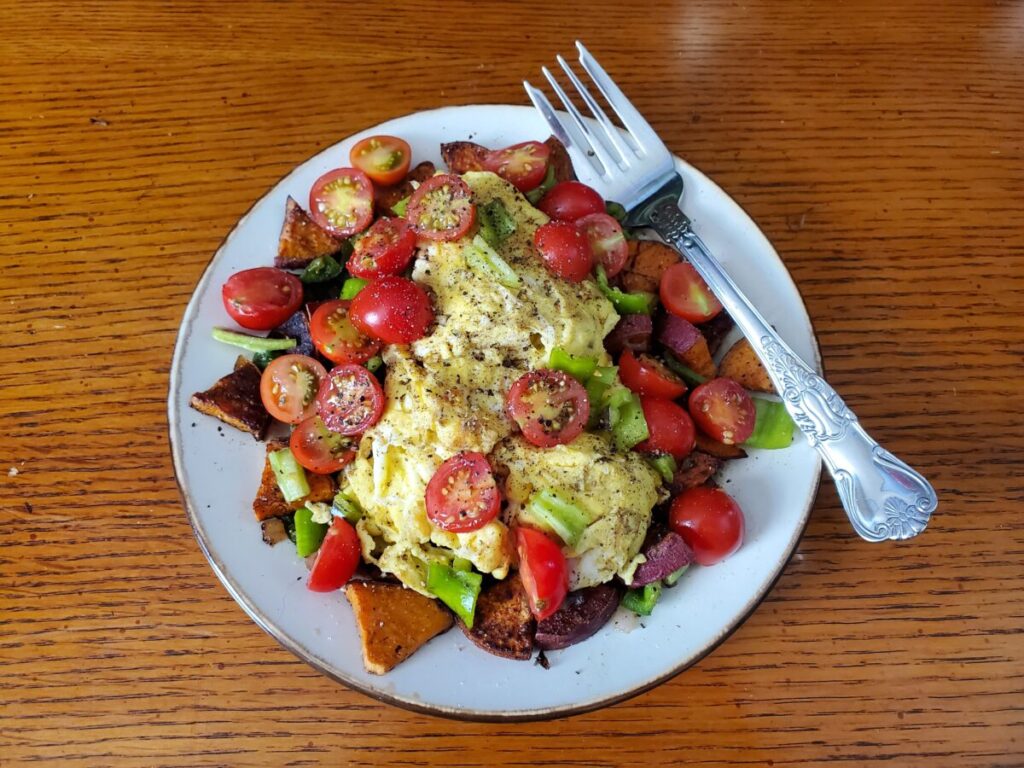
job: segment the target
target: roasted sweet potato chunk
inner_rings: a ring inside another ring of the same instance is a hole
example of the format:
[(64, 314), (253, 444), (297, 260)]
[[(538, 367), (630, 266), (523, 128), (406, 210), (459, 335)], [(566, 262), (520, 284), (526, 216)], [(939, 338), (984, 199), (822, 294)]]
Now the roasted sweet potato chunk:
[(630, 292), (641, 292), (658, 293), (661, 279), (665, 271), (672, 265), (680, 261), (680, 254), (669, 246), (656, 241), (640, 241), (637, 247), (635, 258), (626, 267), (621, 276), (623, 288)]
[(684, 490), (702, 485), (714, 475), (722, 465), (723, 460), (699, 450), (695, 450), (680, 463), (669, 487), (673, 495), (680, 493)]
[(343, 242), (319, 226), (293, 198), (289, 196), (286, 205), (285, 219), (279, 239), (278, 252), (275, 258), (275, 266), (284, 269), (302, 269), (319, 256), (333, 255), (338, 252)]
[(685, 365), (703, 377), (710, 379), (716, 376), (717, 370), (706, 340), (702, 335), (693, 346), (682, 355), (676, 357)]
[(489, 148), (466, 140), (441, 144), (441, 155), (450, 172), (460, 174), (472, 171), (481, 171), (485, 170), (483, 163)]
[(281, 517), (303, 506), (307, 501), (326, 502), (332, 501), (337, 491), (337, 485), (332, 475), (325, 475), (307, 472), (306, 476), (310, 487), (310, 494), (290, 503), (285, 500), (278, 486), (269, 461), (269, 453), (287, 447), (287, 443), (275, 441), (267, 444), (267, 458), (265, 462), (260, 485), (253, 503), (253, 508), (256, 519), (262, 521), (271, 517)]
[(361, 639), (364, 662), (367, 671), (374, 674), (385, 674), (411, 655), (432, 638), (450, 628), (453, 622), (451, 613), (437, 601), (398, 584), (367, 581), (352, 581), (345, 588), (345, 593), (352, 607)]
[(270, 421), (270, 416), (263, 405), (260, 393), (261, 372), (257, 366), (245, 358), (241, 358), (241, 364), (237, 363), (233, 372), (221, 378), (208, 390), (194, 394), (190, 400), (191, 407), (205, 414), (213, 416), (240, 430), (251, 434), (258, 440), (263, 438)]
[(424, 161), (411, 169), (403, 181), (395, 185), (388, 187), (375, 188), (375, 201), (379, 211), (393, 213), (392, 209), (397, 203), (411, 195), (414, 190), (413, 182), (421, 183), (435, 174), (436, 170), (434, 164), (428, 161)]
[(774, 392), (774, 388), (766, 370), (747, 339), (743, 338), (738, 341), (730, 348), (722, 359), (719, 368), (719, 376), (731, 378), (747, 389), (756, 391), (769, 393)]
[(497, 582), (482, 591), (477, 602), (473, 628), (469, 629), (459, 620), (459, 627), (473, 643), (487, 652), (509, 659), (528, 660), (532, 654), (536, 624), (530, 609), (526, 593), (517, 573)]
[(697, 430), (696, 435), (696, 446), (698, 450), (721, 459), (736, 459), (745, 458), (747, 455), (743, 449), (736, 445), (728, 445), (717, 441)]

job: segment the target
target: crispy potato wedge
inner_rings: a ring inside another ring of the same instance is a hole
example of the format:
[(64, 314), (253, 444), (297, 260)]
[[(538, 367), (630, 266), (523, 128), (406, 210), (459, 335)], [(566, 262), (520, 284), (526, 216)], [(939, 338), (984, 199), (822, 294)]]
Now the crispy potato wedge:
[(481, 171), (485, 170), (483, 162), (488, 152), (488, 148), (473, 142), (465, 141), (460, 141), (441, 144), (441, 155), (450, 172), (460, 174), (472, 171)]
[(680, 361), (692, 370), (704, 377), (710, 379), (716, 377), (717, 370), (706, 340), (702, 334), (695, 344), (682, 356), (677, 356)]
[(435, 174), (436, 170), (434, 164), (428, 161), (423, 161), (409, 171), (404, 180), (394, 186), (375, 188), (375, 202), (378, 210), (393, 213), (392, 207), (413, 193), (414, 189), (413, 182), (421, 183)]
[(479, 596), (472, 629), (467, 628), (461, 620), (457, 620), (464, 634), (476, 645), (487, 652), (509, 659), (527, 660), (532, 656), (536, 623), (530, 610), (525, 590), (517, 573), (497, 582), (483, 590)]
[(365, 668), (372, 674), (385, 674), (411, 655), (431, 639), (450, 628), (453, 622), (452, 614), (437, 601), (398, 584), (369, 581), (351, 581), (344, 590), (353, 610), (361, 640)]
[(289, 196), (286, 203), (285, 219), (279, 239), (278, 252), (275, 258), (275, 266), (284, 269), (300, 269), (305, 267), (317, 257), (335, 254), (340, 250), (342, 241), (319, 226), (293, 198)]
[(544, 142), (549, 148), (551, 152), (549, 162), (553, 168), (555, 182), (558, 183), (577, 179), (572, 163), (571, 159), (566, 148), (559, 139), (552, 135)]
[(270, 422), (270, 416), (263, 405), (260, 393), (260, 385), (261, 373), (258, 367), (246, 358), (240, 357), (236, 362), (233, 372), (221, 378), (208, 390), (193, 394), (190, 400), (190, 406), (204, 414), (210, 415), (244, 432), (250, 433), (258, 440), (262, 439)]
[(743, 338), (736, 342), (724, 355), (719, 366), (719, 375), (735, 380), (746, 389), (761, 392), (771, 393), (775, 391), (766, 369), (758, 357), (747, 339)]
[(257, 520), (262, 521), (271, 517), (281, 517), (301, 507), (308, 501), (330, 503), (337, 491), (337, 485), (334, 476), (305, 472), (311, 491), (308, 495), (290, 503), (285, 500), (278, 486), (269, 461), (269, 453), (287, 447), (287, 443), (282, 441), (273, 441), (266, 445), (267, 458), (264, 465), (260, 486), (253, 502), (253, 510)]
[(635, 256), (620, 275), (624, 289), (630, 292), (641, 292), (658, 293), (662, 276), (669, 266), (680, 261), (680, 254), (669, 246), (655, 241), (639, 241)]

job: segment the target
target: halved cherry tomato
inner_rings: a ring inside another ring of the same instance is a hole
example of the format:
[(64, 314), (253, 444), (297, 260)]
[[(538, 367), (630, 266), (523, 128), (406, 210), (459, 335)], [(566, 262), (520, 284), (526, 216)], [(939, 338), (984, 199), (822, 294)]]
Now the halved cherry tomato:
[(499, 514), (501, 501), (496, 482), (486, 457), (482, 453), (466, 452), (452, 457), (441, 464), (427, 485), (425, 497), (427, 516), (436, 527), (446, 531), (460, 533), (478, 530), (495, 518)]
[(315, 402), (320, 386), (328, 374), (319, 361), (307, 356), (295, 354), (288, 354), (274, 359), (266, 368), (262, 374), (260, 387), (262, 402), (271, 416), (286, 423), (296, 424), (314, 415), (316, 407)]
[(552, 221), (538, 228), (534, 236), (534, 242), (549, 271), (558, 276), (573, 282), (579, 282), (589, 275), (593, 265), (593, 258), (587, 238), (573, 223), (561, 221)]
[(590, 214), (605, 212), (605, 203), (600, 194), (588, 186), (576, 181), (564, 181), (556, 184), (550, 189), (540, 201), (537, 206), (543, 212), (553, 219), (574, 222)]
[(622, 270), (628, 258), (629, 248), (621, 225), (614, 217), (602, 212), (587, 215), (576, 221), (576, 225), (584, 234), (590, 244), (594, 262), (602, 264), (608, 277), (614, 277)]
[(268, 267), (260, 267), (240, 271), (231, 275), (222, 286), (222, 300), (227, 312), (239, 325), (251, 330), (271, 330), (285, 321), (301, 306), (303, 298), (302, 284), (296, 276), (279, 269)]
[(692, 265), (682, 261), (669, 266), (662, 276), (659, 291), (661, 300), (670, 313), (694, 323), (700, 323), (711, 319), (722, 311), (722, 306)]
[(448, 174), (441, 174), (432, 177), (420, 185), (410, 198), (406, 212), (406, 217), (416, 232), (424, 238), (437, 241), (448, 241), (460, 238), (469, 230), (475, 221), (476, 209), (471, 198), (471, 191), (462, 179), (457, 176)]
[(353, 275), (368, 280), (389, 275), (398, 275), (407, 267), (413, 256), (417, 237), (405, 219), (393, 218), (380, 218), (359, 238), (347, 263), (348, 271)]
[(349, 364), (334, 367), (322, 382), (315, 401), (316, 412), (329, 430), (348, 436), (360, 434), (377, 422), (384, 410), (385, 396), (379, 381), (364, 366)]
[(568, 591), (568, 566), (564, 555), (558, 544), (539, 531), (519, 526), (516, 530), (516, 537), (520, 576), (527, 595), (531, 612), (540, 621), (558, 611)]
[(619, 360), (619, 373), (622, 383), (631, 390), (639, 394), (672, 400), (686, 393), (686, 383), (657, 358), (642, 354), (638, 358), (631, 350), (625, 349)]
[(586, 390), (574, 377), (560, 371), (544, 369), (528, 372), (518, 379), (509, 390), (506, 407), (510, 418), (519, 426), (527, 442), (540, 447), (548, 447), (571, 442), (582, 432), (589, 419), (590, 405)]
[(539, 186), (546, 176), (551, 151), (548, 145), (535, 141), (528, 141), (488, 152), (483, 161), (485, 169), (495, 173), (511, 183), (522, 192), (528, 192)]
[(408, 171), (411, 159), (411, 149), (408, 143), (399, 138), (385, 135), (376, 135), (361, 140), (354, 145), (350, 151), (350, 161), (352, 165), (366, 174), (374, 183), (386, 186), (397, 184), (404, 178)]
[(318, 474), (328, 474), (338, 471), (352, 461), (356, 454), (356, 445), (353, 439), (328, 430), (319, 416), (314, 415), (298, 424), (290, 435), (289, 446), (297, 461), (306, 469)]
[(685, 409), (673, 402), (665, 399), (642, 396), (640, 400), (649, 433), (649, 437), (635, 446), (635, 450), (646, 453), (667, 453), (679, 461), (692, 452), (695, 446), (696, 432), (693, 421)]
[(389, 344), (407, 344), (425, 336), (435, 318), (429, 296), (420, 285), (406, 278), (391, 276), (372, 281), (360, 291), (352, 301), (351, 318), (356, 327), (364, 333)]
[(315, 181), (310, 191), (309, 206), (312, 217), (323, 228), (340, 237), (347, 237), (363, 230), (370, 224), (373, 215), (374, 195), (372, 184), (366, 174), (356, 168), (340, 168), (324, 174)]
[(354, 527), (344, 519), (335, 517), (322, 542), (309, 574), (307, 586), (310, 591), (327, 592), (338, 590), (350, 580), (360, 562), (361, 548), (359, 539)]
[(322, 302), (313, 313), (310, 322), (310, 331), (313, 342), (319, 352), (333, 362), (341, 364), (350, 363), (364, 363), (379, 352), (380, 345), (378, 341), (362, 333), (353, 322), (351, 306), (354, 302), (338, 299)]
[(689, 399), (689, 407), (690, 413), (697, 425), (705, 434), (722, 443), (729, 445), (742, 443), (748, 439), (754, 431), (756, 412), (752, 399), (743, 387), (734, 380), (726, 378), (716, 378), (699, 385), (692, 392)]
[(686, 541), (693, 551), (697, 562), (705, 566), (714, 565), (738, 550), (742, 543), (745, 530), (745, 520), (741, 508), (731, 496), (719, 488), (699, 486), (686, 490), (674, 499), (671, 505), (669, 517), (670, 527)]

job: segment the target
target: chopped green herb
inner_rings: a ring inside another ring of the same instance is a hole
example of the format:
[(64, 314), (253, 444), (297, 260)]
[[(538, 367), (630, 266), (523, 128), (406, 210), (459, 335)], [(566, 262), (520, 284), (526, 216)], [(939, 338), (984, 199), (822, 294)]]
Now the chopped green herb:
[(402, 217), (406, 216), (406, 212), (411, 196), (409, 196), (400, 200), (391, 207), (391, 209), (397, 216)]

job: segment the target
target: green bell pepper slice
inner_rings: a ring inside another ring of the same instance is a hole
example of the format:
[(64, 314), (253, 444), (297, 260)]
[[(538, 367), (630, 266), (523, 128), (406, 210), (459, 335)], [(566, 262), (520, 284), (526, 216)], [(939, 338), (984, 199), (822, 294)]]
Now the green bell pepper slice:
[(427, 575), (427, 589), (449, 607), (463, 622), (468, 628), (472, 628), (474, 619), (476, 604), (482, 584), (482, 575), (471, 571), (457, 570), (442, 563), (432, 561), (428, 564)]
[(299, 277), (303, 284), (312, 284), (324, 282), (333, 279), (341, 274), (342, 270), (341, 264), (330, 255), (316, 257), (304, 270)]
[(509, 213), (500, 199), (495, 199), (477, 208), (477, 215), (479, 223), (479, 235), (491, 248), (496, 248), (515, 232), (517, 228), (517, 224), (515, 220)]
[(651, 456), (647, 458), (648, 463), (659, 473), (666, 484), (671, 483), (674, 477), (677, 467), (677, 463), (672, 455), (666, 454), (658, 454), (660, 455)]
[(792, 442), (795, 428), (795, 424), (782, 402), (756, 397), (752, 397), (756, 413), (754, 430), (750, 437), (743, 443), (744, 447), (770, 449), (780, 449), (788, 447)]
[(554, 165), (549, 163), (546, 174), (540, 185), (524, 194), (531, 204), (536, 205), (544, 196), (556, 183)]
[(552, 351), (549, 358), (549, 367), (554, 370), (562, 371), (571, 375), (581, 383), (585, 385), (597, 369), (597, 360), (590, 357), (572, 355), (560, 347), (555, 347)]
[(327, 532), (328, 525), (312, 521), (312, 511), (305, 507), (296, 510), (294, 517), (295, 539), (297, 554), (301, 557), (307, 557), (318, 550)]
[(613, 305), (619, 314), (652, 314), (655, 308), (657, 299), (654, 294), (644, 292), (628, 293), (609, 285), (603, 265), (598, 265), (596, 269), (596, 276), (599, 289)]
[(298, 463), (289, 447), (269, 453), (268, 459), (278, 485), (285, 500), (289, 502), (295, 501), (309, 495), (310, 489), (304, 468)]
[(343, 283), (340, 295), (341, 300), (351, 300), (367, 285), (369, 281), (356, 277), (349, 277)]
[(526, 517), (553, 532), (568, 546), (576, 547), (585, 529), (592, 521), (591, 515), (579, 506), (561, 497), (552, 489), (544, 489), (534, 495), (523, 510)]
[(496, 281), (507, 288), (514, 288), (519, 285), (520, 279), (513, 269), (481, 235), (476, 235), (470, 245), (464, 251), (467, 264), (476, 271), (492, 277)]
[(628, 589), (622, 600), (622, 606), (641, 616), (649, 616), (653, 611), (655, 605), (660, 597), (662, 590), (661, 582), (654, 582), (641, 588)]

